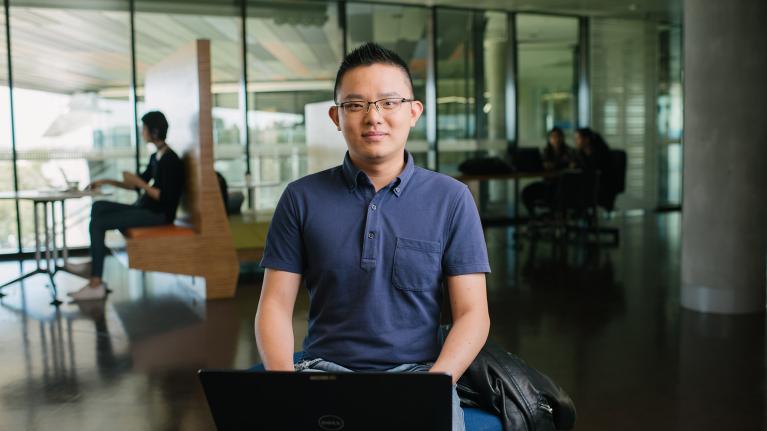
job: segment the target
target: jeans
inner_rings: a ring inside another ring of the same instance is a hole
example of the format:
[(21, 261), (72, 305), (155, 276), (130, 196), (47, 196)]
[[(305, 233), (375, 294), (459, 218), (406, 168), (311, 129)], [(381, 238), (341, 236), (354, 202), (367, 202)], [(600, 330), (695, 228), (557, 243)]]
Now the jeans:
[[(330, 372), (334, 373), (351, 372), (354, 371), (332, 362), (318, 358), (298, 362), (295, 366), (296, 371), (301, 372)], [(465, 431), (463, 411), (460, 405), (460, 400), (457, 393), (455, 384), (453, 385), (452, 392), (452, 431)], [(403, 364), (387, 370), (385, 372), (428, 372), (433, 363), (415, 363), (413, 364)]]
[(162, 225), (168, 223), (163, 213), (154, 212), (145, 208), (107, 201), (98, 201), (93, 204), (91, 212), (90, 230), (91, 248), (90, 247), (92, 261), (91, 266), (91, 275), (95, 277), (101, 277), (103, 273), (104, 261), (107, 251), (105, 240), (106, 231), (112, 229), (124, 229), (136, 227)]

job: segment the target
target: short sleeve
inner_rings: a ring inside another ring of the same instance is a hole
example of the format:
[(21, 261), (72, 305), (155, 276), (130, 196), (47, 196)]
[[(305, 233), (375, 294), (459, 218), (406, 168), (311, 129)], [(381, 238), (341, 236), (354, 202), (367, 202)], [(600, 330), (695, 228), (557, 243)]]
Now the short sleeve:
[(448, 227), (445, 244), (446, 244), (442, 259), (443, 273), (448, 276), (475, 273), (490, 273), (490, 268), (485, 239), (478, 211), (468, 187), (464, 186), (457, 197)]
[(283, 193), (276, 208), (268, 231), (264, 253), (261, 263), (261, 267), (302, 274), (304, 267), (303, 241), (300, 220), (292, 192), (289, 186)]

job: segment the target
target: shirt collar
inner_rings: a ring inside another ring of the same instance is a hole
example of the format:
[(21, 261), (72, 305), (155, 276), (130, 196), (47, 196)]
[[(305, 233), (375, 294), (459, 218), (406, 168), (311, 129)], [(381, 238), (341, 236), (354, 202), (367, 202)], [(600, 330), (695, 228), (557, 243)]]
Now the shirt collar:
[[(415, 169), (412, 155), (407, 151), (405, 151), (406, 163), (404, 168), (392, 183), (392, 191), (396, 196), (400, 196), (413, 174)], [(343, 163), (342, 170), (350, 192), (356, 188), (360, 175), (364, 175), (364, 172), (353, 164), (347, 150)]]
[(155, 154), (156, 158), (156, 159), (158, 162), (167, 151), (168, 148), (167, 145), (161, 150), (157, 150)]

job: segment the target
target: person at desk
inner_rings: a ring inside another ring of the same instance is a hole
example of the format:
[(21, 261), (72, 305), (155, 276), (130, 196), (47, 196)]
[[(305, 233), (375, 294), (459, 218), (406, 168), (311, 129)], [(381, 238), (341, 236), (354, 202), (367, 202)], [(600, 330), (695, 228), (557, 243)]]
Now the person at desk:
[(174, 151), (165, 142), (169, 123), (160, 111), (151, 111), (142, 116), (142, 138), (156, 147), (156, 152), (151, 155), (147, 168), (139, 176), (127, 171), (123, 172), (123, 181), (107, 179), (96, 180), (87, 187), (92, 189), (108, 185), (141, 192), (137, 201), (132, 205), (106, 201), (97, 201), (92, 205), (90, 228), (91, 248), (91, 274), (88, 284), (79, 290), (68, 294), (76, 301), (99, 299), (106, 297), (106, 286), (102, 279), (104, 262), (107, 251), (105, 243), (106, 230), (169, 224), (173, 224), (184, 186), (184, 166), (182, 161)]
[[(453, 178), (415, 166), (412, 156), (405, 148), (409, 132), (423, 112), (422, 102), (413, 99), (412, 79), (407, 64), (395, 53), (371, 43), (360, 46), (345, 57), (337, 73), (334, 94), (337, 103), (328, 110), (331, 119), (346, 141), (348, 150), (341, 166), (308, 176), (289, 184), (279, 201), (270, 226), (261, 265), (266, 269), (255, 322), (256, 341), (266, 370), (299, 371), (313, 370), (339, 372), (365, 371), (434, 372), (451, 374), (454, 384), (472, 362), (486, 341), (489, 329), (485, 274), (490, 271), (485, 241), (477, 209), (467, 186)], [(301, 284), (308, 288), (310, 301), (308, 332), (299, 363), (293, 363), (293, 309)], [(453, 325), (443, 344), (439, 341), (443, 280), (449, 293)], [(463, 415), (455, 389), (453, 393), (454, 430), (464, 430)]]
[[(555, 127), (548, 132), (547, 142), (542, 152), (542, 160), (544, 171), (558, 171), (571, 168), (575, 162), (576, 154), (572, 147), (568, 146), (565, 141), (565, 137), (562, 129)], [(556, 188), (556, 179), (547, 180), (534, 182), (526, 186), (522, 191), (522, 200), (531, 218), (535, 216), (535, 204), (541, 202), (550, 207)]]
[(576, 149), (572, 167), (580, 172), (562, 183), (559, 191), (561, 204), (565, 207), (578, 209), (592, 205), (595, 197), (599, 203), (602, 196), (610, 191), (614, 183), (611, 166), (610, 150), (605, 140), (600, 134), (589, 128), (578, 128), (575, 133), (575, 145)]

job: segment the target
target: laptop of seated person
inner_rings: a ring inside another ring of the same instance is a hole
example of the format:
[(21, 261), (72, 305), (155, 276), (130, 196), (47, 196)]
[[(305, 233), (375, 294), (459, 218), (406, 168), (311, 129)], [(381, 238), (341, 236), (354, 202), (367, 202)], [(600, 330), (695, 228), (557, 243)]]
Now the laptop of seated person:
[(421, 373), (312, 373), (199, 370), (199, 376), (218, 431), (292, 430), (299, 431), (354, 431), (359, 430), (416, 431), (451, 431), (452, 399), (452, 383), (449, 375)]
[(520, 147), (512, 151), (511, 158), (512, 165), (515, 171), (522, 172), (540, 172), (544, 170), (543, 161), (541, 151), (537, 148)]

